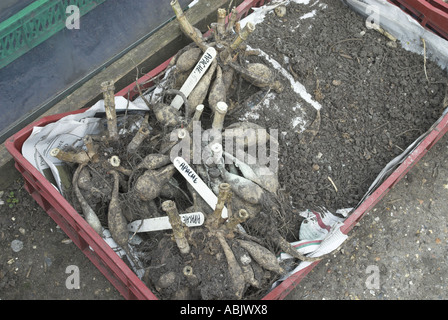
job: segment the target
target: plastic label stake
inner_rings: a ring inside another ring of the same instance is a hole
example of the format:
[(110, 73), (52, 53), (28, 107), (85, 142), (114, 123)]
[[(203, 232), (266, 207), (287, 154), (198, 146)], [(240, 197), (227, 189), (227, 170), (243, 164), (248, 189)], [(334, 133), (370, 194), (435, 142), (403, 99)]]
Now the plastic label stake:
[[(196, 192), (200, 195), (213, 210), (215, 210), (218, 200), (217, 196), (213, 193), (211, 189), (207, 186), (199, 176), (189, 165), (182, 157), (176, 157), (173, 162), (173, 163), (176, 168), (192, 186)], [(221, 215), (223, 219), (228, 219), (228, 214), (227, 209), (225, 206), (222, 211), (222, 215)]]
[[(206, 72), (216, 57), (216, 51), (213, 47), (209, 47), (204, 53), (190, 74), (185, 82), (180, 89), (181, 93), (182, 92), (187, 98), (199, 81)], [(179, 110), (184, 102), (180, 95), (176, 95), (172, 101), (171, 106)]]
[[(128, 231), (137, 233), (154, 231), (167, 230), (172, 228), (167, 215), (162, 217), (150, 218), (141, 220), (137, 220), (132, 222), (128, 224)], [(195, 212), (191, 213), (180, 214), (181, 219), (184, 224), (188, 227), (194, 227), (201, 226), (204, 222), (204, 214), (201, 212)]]

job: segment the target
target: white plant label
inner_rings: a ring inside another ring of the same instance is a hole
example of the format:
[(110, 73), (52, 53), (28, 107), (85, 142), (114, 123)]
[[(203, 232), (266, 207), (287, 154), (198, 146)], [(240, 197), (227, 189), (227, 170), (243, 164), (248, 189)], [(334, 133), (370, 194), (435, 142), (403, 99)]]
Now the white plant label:
[[(199, 81), (206, 72), (216, 57), (216, 51), (213, 47), (209, 47), (204, 53), (190, 74), (185, 82), (180, 89), (181, 93), (182, 92), (187, 98)], [(176, 95), (172, 101), (170, 105), (178, 110), (183, 105), (184, 101), (180, 95)]]
[[(156, 231), (172, 229), (168, 216), (161, 217), (151, 218), (141, 220), (137, 220), (132, 222), (128, 224), (128, 231), (137, 233), (144, 232)], [(204, 222), (204, 214), (201, 212), (195, 212), (191, 213), (180, 214), (181, 219), (184, 224), (188, 227), (194, 227), (201, 226)]]
[[(173, 162), (173, 163), (176, 168), (192, 186), (195, 190), (206, 202), (213, 210), (216, 208), (217, 201), (218, 201), (217, 197), (203, 181), (199, 176), (189, 165), (182, 157), (176, 157)], [(225, 206), (222, 211), (222, 215), (221, 215), (223, 219), (228, 219), (228, 214), (227, 209)]]

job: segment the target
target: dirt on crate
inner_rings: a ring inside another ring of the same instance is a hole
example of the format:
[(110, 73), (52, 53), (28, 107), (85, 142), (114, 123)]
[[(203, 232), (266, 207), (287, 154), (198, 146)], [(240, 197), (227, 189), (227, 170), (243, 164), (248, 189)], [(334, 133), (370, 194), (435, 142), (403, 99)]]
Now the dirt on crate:
[(286, 190), (290, 192), (294, 206), (300, 210), (324, 207), (333, 212), (338, 209), (355, 207), (384, 166), (396, 156), (400, 154), (441, 116), (447, 76), (436, 64), (428, 61), (425, 66), (429, 79), (425, 77), (423, 56), (405, 50), (375, 30), (366, 28), (364, 19), (348, 8), (340, 1), (321, 1), (303, 5), (290, 2), (285, 16), (279, 17), (272, 12), (267, 15), (263, 23), (259, 25), (248, 41), (253, 47), (260, 48), (305, 86), (306, 90), (322, 107), (320, 111), (320, 127), (311, 143), (300, 143), (309, 133), (291, 125), (291, 120), (301, 116), (308, 127), (318, 112), (304, 101), (299, 101), (301, 114), (294, 110), (296, 94), (288, 89), (267, 103), (262, 103), (247, 116), (241, 112), (240, 116), (268, 128), (277, 128), (281, 134), (279, 147), (280, 181)]
[[(282, 92), (257, 88), (238, 78), (228, 98), (238, 108), (226, 116), (225, 126), (240, 121), (250, 121), (266, 128), (271, 135), (277, 134), (279, 143), (278, 150), (279, 180), (282, 191), (278, 201), (265, 201), (263, 210), (273, 206), (284, 215), (263, 219), (263, 224), (245, 225), (251, 236), (272, 232), (272, 225), (289, 241), (297, 241), (302, 218), (299, 214), (302, 210), (327, 208), (330, 212), (356, 206), (385, 165), (402, 152), (440, 117), (447, 80), (447, 74), (429, 60), (424, 67), (423, 56), (409, 52), (376, 31), (366, 28), (364, 19), (349, 9), (340, 1), (319, 0), (301, 4), (291, 2), (286, 8), (286, 14), (280, 17), (273, 11), (267, 14), (263, 22), (257, 25), (247, 42), (251, 49), (260, 49), (262, 54), (247, 57), (247, 62), (260, 62), (272, 67), (284, 88)], [(66, 298), (71, 299), (118, 299), (119, 295), (80, 252), (34, 203), (21, 187), (14, 185), (9, 199), (20, 198), (20, 203), (9, 203), (0, 208), (5, 214), (0, 215), (1, 239), (2, 245), (9, 245), (15, 238), (23, 241), (24, 249), (18, 252), (0, 253), (0, 289), (4, 289), (2, 299)], [(219, 241), (200, 230), (192, 235), (194, 244), (189, 259), (179, 253), (171, 233), (159, 232), (153, 236), (143, 237), (144, 241), (138, 250), (149, 253), (143, 260), (148, 266), (143, 281), (161, 298), (194, 298), (213, 299), (232, 298), (236, 292), (221, 290), (231, 287), (224, 252), (205, 254), (204, 240), (215, 241), (215, 248), (220, 248)], [(174, 290), (181, 281), (183, 289), (189, 286), (187, 281), (178, 279), (186, 265), (203, 276), (202, 281), (210, 283), (200, 291)], [(67, 261), (81, 268), (82, 282), (99, 289), (93, 290), (67, 290)], [(263, 282), (261, 288), (246, 291), (244, 299), (261, 299), (276, 278), (272, 273), (254, 269)], [(187, 185), (181, 184), (184, 193), (176, 196), (182, 210), (191, 205), (189, 197), (185, 196)], [(97, 209), (102, 221), (106, 224), (107, 204), (97, 200)], [(125, 210), (141, 204), (133, 198), (123, 199)], [(278, 254), (279, 249), (267, 240), (264, 245)], [(211, 111), (205, 111), (203, 120), (212, 119)], [(210, 269), (217, 264), (217, 258), (222, 268)], [(243, 250), (237, 245), (233, 245), (233, 251)], [(74, 208), (82, 212), (75, 200)], [(152, 151), (153, 146), (146, 146), (147, 151)], [(166, 133), (163, 127), (159, 134)], [(160, 210), (160, 198), (157, 203)]]

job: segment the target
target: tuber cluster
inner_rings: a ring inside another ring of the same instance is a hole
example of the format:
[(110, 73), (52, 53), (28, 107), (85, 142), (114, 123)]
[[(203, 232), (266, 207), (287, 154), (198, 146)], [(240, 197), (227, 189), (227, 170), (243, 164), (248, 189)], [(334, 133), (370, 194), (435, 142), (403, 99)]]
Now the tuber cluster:
[[(211, 24), (211, 35), (206, 37), (188, 22), (177, 0), (172, 0), (171, 5), (181, 29), (192, 42), (174, 56), (164, 79), (158, 83), (151, 97), (140, 94), (150, 110), (141, 114), (117, 114), (114, 102), (114, 84), (111, 80), (101, 84), (105, 106), (104, 133), (85, 136), (83, 149), (75, 150), (53, 149), (52, 155), (72, 165), (74, 173), (72, 183), (72, 201), (95, 231), (101, 236), (103, 228), (107, 228), (117, 244), (125, 250), (131, 264), (136, 265), (140, 259), (146, 274), (141, 278), (161, 299), (248, 299), (265, 292), (286, 270), (275, 257), (282, 251), (304, 260), (277, 229), (276, 218), (289, 208), (278, 196), (280, 187), (276, 169), (270, 171), (251, 157), (249, 149), (257, 144), (277, 143), (274, 137), (261, 133), (262, 128), (252, 123), (242, 122), (227, 123), (228, 116), (239, 104), (233, 100), (236, 80), (246, 81), (260, 90), (275, 90), (282, 93), (282, 83), (276, 80), (274, 71), (262, 63), (246, 63), (247, 56), (254, 53), (246, 48), (245, 42), (256, 27), (249, 22), (241, 29), (237, 9), (232, 9), (226, 23), (226, 10), (218, 9), (216, 23)], [(139, 220), (143, 222), (168, 217), (170, 229), (161, 231), (134, 233), (129, 232), (127, 224)], [(214, 140), (218, 135), (222, 139), (243, 138), (240, 145), (242, 153), (248, 161), (234, 155), (234, 150), (225, 150), (222, 140)], [(173, 162), (181, 150), (183, 159), (189, 159), (192, 169), (187, 173), (192, 181), (187, 181), (178, 171)], [(190, 228), (182, 218), (183, 213), (203, 212), (206, 220), (202, 225)], [(201, 181), (216, 196), (215, 203), (192, 184)], [(137, 257), (129, 251), (130, 240), (137, 236), (142, 239)], [(201, 149), (199, 162), (193, 162), (198, 141)], [(243, 135), (247, 131), (256, 132), (252, 135)]]

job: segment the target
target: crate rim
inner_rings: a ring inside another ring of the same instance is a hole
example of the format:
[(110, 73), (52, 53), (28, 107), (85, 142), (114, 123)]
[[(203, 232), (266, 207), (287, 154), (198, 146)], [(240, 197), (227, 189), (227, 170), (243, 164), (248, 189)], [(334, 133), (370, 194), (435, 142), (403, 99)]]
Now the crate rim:
[(423, 27), (448, 41), (448, 4), (441, 0), (386, 0), (391, 4), (395, 5), (419, 23)]

